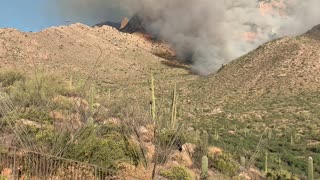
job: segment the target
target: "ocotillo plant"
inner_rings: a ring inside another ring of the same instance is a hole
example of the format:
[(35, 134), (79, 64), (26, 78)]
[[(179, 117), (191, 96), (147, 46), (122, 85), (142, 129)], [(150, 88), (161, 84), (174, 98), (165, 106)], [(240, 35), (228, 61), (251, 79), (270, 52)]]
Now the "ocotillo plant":
[(151, 74), (151, 116), (154, 121), (155, 121), (156, 115), (156, 106), (155, 95), (155, 91), (154, 78), (152, 72)]
[(176, 88), (176, 84), (175, 84), (172, 97), (172, 101), (171, 114), (171, 128), (173, 129), (177, 128), (175, 127), (177, 123), (176, 121), (178, 120), (176, 120), (177, 112), (177, 97)]
[(208, 158), (207, 156), (203, 156), (202, 158), (201, 165), (201, 177), (202, 179), (206, 179), (208, 176)]
[(313, 163), (313, 159), (314, 158), (310, 157), (308, 159), (308, 178), (306, 179), (311, 180), (313, 180), (313, 170), (314, 172)]

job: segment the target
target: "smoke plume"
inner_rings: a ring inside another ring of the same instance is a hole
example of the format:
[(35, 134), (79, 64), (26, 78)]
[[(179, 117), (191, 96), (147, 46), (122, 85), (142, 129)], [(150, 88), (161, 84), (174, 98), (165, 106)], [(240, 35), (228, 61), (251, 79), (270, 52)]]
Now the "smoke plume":
[(67, 1), (59, 0), (61, 5), (62, 14), (67, 14), (72, 17), (80, 17), (91, 16), (85, 18), (107, 18), (107, 20), (125, 15), (131, 15), (138, 14), (145, 22), (147, 30), (159, 36), (173, 45), (181, 59), (187, 59), (191, 61), (193, 65), (193, 71), (203, 75), (207, 75), (216, 71), (224, 64), (254, 49), (263, 43), (275, 38), (300, 34), (309, 29), (313, 26), (320, 23), (320, 0), (270, 0), (225, 0), (122, 0), (69, 0)]

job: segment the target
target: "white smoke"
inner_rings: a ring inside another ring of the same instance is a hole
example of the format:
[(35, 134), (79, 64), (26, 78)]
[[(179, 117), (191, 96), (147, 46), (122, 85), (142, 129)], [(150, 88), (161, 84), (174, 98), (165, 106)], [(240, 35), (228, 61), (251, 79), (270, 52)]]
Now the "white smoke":
[[(183, 57), (190, 55), (193, 62), (193, 70), (198, 73), (203, 75), (207, 75), (216, 71), (224, 64), (252, 50), (263, 43), (277, 37), (296, 35), (308, 30), (313, 26), (320, 23), (320, 0), (273, 0), (271, 4), (266, 4), (260, 8), (260, 2), (256, 0), (154, 0), (68, 0), (68, 5), (64, 4), (63, 8), (67, 9), (71, 7), (75, 8), (77, 12), (73, 12), (75, 16), (79, 16), (86, 11), (88, 16), (92, 14), (96, 15), (105, 13), (105, 17), (113, 14), (107, 9), (117, 9), (117, 11), (131, 15), (138, 13), (149, 20), (147, 29), (152, 32), (171, 43), (176, 49), (179, 55)], [(263, 8), (273, 13), (262, 13)], [(83, 11), (77, 11), (76, 7), (82, 7)]]

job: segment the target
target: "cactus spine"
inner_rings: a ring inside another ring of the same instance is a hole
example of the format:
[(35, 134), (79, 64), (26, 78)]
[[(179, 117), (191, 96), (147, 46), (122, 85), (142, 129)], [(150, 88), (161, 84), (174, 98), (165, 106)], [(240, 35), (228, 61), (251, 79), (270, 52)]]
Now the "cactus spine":
[(206, 179), (208, 176), (208, 158), (207, 156), (203, 156), (202, 158), (201, 165), (201, 178)]
[(313, 164), (313, 159), (314, 158), (310, 157), (308, 159), (308, 178), (306, 179), (310, 180), (313, 180), (314, 179), (313, 176), (313, 170), (314, 172)]

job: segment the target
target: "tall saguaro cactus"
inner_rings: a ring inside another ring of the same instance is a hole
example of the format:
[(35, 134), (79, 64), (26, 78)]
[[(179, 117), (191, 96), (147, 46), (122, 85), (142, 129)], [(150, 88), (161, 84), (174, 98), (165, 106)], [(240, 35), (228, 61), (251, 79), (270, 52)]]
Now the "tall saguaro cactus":
[(208, 176), (208, 158), (207, 156), (203, 156), (202, 158), (201, 165), (201, 178), (206, 179)]
[(73, 76), (71, 75), (69, 79), (69, 89), (71, 90), (73, 87)]
[(308, 159), (308, 178), (306, 179), (310, 180), (313, 180), (314, 179), (313, 176), (313, 170), (314, 172), (313, 164), (313, 159), (314, 158), (310, 157)]
[(278, 165), (280, 170), (282, 170), (282, 164), (281, 157), (279, 155), (278, 161)]
[(176, 84), (175, 84), (172, 97), (172, 101), (171, 114), (171, 128), (174, 129), (175, 129), (177, 118), (176, 120), (177, 112), (177, 95)]
[(207, 155), (209, 139), (207, 131), (203, 131), (202, 135), (201, 136), (201, 148), (200, 146), (202, 153), (202, 155), (205, 155), (203, 156)]
[(93, 84), (90, 89), (89, 100), (89, 107), (91, 111), (93, 110), (95, 95), (95, 88)]
[(268, 154), (266, 151), (265, 156), (265, 172), (267, 175), (268, 171)]
[(246, 161), (245, 157), (241, 156), (240, 159), (240, 165), (245, 168), (246, 166)]
[(88, 95), (89, 110), (88, 118), (88, 122), (91, 121), (92, 121), (94, 113), (94, 109), (95, 95), (95, 88), (93, 84), (90, 88), (89, 97)]
[(153, 121), (155, 121), (156, 115), (156, 103), (155, 92), (154, 77), (152, 72), (151, 75), (151, 114)]
[(215, 133), (214, 138), (215, 140), (219, 140), (219, 134), (217, 130), (218, 129), (215, 129)]

